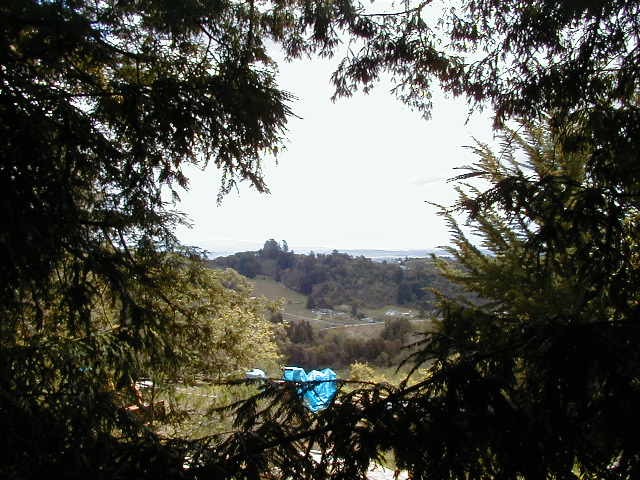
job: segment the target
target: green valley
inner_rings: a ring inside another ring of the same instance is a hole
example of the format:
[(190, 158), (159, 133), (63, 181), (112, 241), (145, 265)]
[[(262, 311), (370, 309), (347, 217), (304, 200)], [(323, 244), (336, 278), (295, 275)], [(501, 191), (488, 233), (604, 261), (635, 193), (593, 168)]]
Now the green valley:
[(312, 368), (328, 366), (343, 369), (356, 362), (371, 364), (375, 368), (387, 368), (409, 355), (411, 345), (419, 339), (424, 332), (433, 330), (437, 315), (434, 309), (435, 290), (451, 296), (462, 293), (438, 273), (435, 258), (399, 259), (397, 263), (376, 262), (364, 257), (354, 257), (335, 251), (330, 254), (296, 254), (288, 249), (286, 241), (281, 245), (271, 238), (260, 251), (244, 252), (208, 261), (212, 268), (231, 268), (250, 278), (254, 296), (267, 298), (276, 307), (269, 312), (272, 322), (283, 324), (284, 331), (277, 341), (286, 363)]

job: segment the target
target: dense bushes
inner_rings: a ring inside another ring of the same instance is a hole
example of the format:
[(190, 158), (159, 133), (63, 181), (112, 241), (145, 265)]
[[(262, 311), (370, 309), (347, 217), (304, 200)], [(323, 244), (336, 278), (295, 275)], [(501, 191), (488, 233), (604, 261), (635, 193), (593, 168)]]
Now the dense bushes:
[(344, 330), (314, 331), (308, 321), (302, 321), (289, 324), (286, 329), (287, 337), (280, 340), (280, 346), (287, 363), (307, 368), (322, 368), (326, 367), (343, 368), (355, 362), (365, 362), (377, 366), (386, 367), (398, 362), (408, 351), (405, 347), (415, 339), (415, 330), (407, 319), (401, 318), (395, 318), (386, 321), (385, 326), (379, 335), (367, 338), (352, 336), (345, 334)]

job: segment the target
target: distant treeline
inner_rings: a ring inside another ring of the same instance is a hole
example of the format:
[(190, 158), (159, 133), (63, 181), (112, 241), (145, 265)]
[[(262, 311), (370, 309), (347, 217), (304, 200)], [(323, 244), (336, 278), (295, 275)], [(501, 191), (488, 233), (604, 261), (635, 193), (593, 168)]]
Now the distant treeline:
[(220, 257), (210, 261), (213, 266), (232, 268), (251, 279), (258, 275), (264, 275), (282, 283), (294, 291), (307, 295), (308, 301), (307, 307), (333, 307), (339, 305), (351, 305), (353, 314), (358, 314), (359, 307), (371, 307), (375, 308), (393, 304), (411, 306), (426, 310), (432, 310), (435, 297), (431, 290), (434, 288), (446, 294), (456, 293), (456, 287), (439, 274), (432, 259), (406, 259), (398, 263), (376, 262), (364, 257), (355, 257), (335, 251), (329, 254), (296, 254), (288, 248), (286, 241), (281, 244), (272, 239), (266, 241), (262, 249), (258, 251), (237, 253), (226, 257)]
[(323, 368), (327, 366), (334, 368), (344, 368), (355, 362), (362, 362), (381, 367), (387, 367), (396, 364), (410, 353), (406, 346), (417, 341), (416, 330), (406, 318), (390, 318), (385, 321), (385, 326), (378, 335), (367, 337), (349, 336), (338, 330), (319, 332), (313, 329), (308, 321), (292, 322), (286, 326), (286, 336), (277, 338), (278, 344), (288, 363), (306, 368)]

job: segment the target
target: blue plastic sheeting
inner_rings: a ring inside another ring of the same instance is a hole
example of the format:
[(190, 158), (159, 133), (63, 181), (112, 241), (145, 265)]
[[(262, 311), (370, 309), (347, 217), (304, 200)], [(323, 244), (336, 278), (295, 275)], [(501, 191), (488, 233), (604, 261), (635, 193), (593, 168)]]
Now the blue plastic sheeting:
[(337, 376), (335, 372), (329, 368), (321, 370), (313, 370), (307, 373), (302, 368), (296, 367), (285, 367), (283, 375), (283, 380), (303, 383), (306, 382), (318, 382), (307, 385), (302, 385), (297, 391), (302, 398), (306, 407), (313, 412), (327, 408), (333, 400), (337, 392)]

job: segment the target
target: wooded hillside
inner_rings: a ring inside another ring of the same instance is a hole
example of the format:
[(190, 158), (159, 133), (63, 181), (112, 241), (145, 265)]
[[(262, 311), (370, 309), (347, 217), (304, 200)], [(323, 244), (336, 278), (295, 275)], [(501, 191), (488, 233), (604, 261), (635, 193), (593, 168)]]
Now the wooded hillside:
[(425, 311), (431, 311), (435, 304), (434, 289), (449, 295), (461, 294), (462, 290), (440, 275), (433, 259), (404, 259), (397, 263), (377, 262), (365, 257), (353, 257), (335, 250), (329, 254), (297, 254), (290, 250), (285, 240), (281, 244), (271, 239), (266, 241), (262, 249), (258, 251), (242, 252), (208, 261), (210, 265), (215, 267), (232, 268), (243, 275), (253, 279), (257, 275), (264, 275), (282, 283), (293, 290), (308, 296), (307, 308), (350, 305), (355, 315), (361, 306), (378, 307), (392, 304), (412, 306)]

